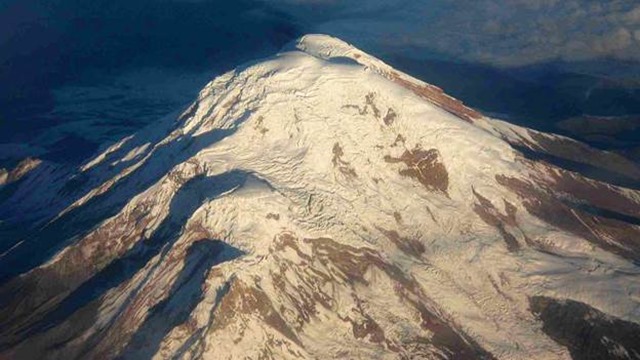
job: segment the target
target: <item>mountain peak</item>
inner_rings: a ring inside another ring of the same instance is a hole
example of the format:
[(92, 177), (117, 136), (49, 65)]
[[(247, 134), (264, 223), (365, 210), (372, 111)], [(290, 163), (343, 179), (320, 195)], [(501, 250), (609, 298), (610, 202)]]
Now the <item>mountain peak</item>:
[(346, 56), (347, 53), (352, 52), (360, 52), (359, 50), (346, 42), (333, 36), (322, 34), (307, 34), (302, 36), (293, 42), (295, 48), (317, 57), (325, 59), (338, 56)]
[[(577, 334), (588, 334), (589, 351), (600, 354), (640, 352), (637, 339), (623, 334), (637, 334), (640, 291), (638, 284), (640, 193), (597, 176), (615, 173), (615, 179), (640, 179), (637, 166), (615, 155), (554, 135), (540, 133), (485, 117), (438, 89), (401, 72), (333, 37), (309, 34), (278, 55), (228, 72), (209, 83), (189, 108), (111, 146), (81, 168), (62, 174), (48, 168), (28, 173), (7, 202), (16, 213), (39, 207), (44, 225), (32, 230), (2, 255), (2, 319), (0, 358), (64, 358), (217, 357), (223, 352), (231, 357), (314, 358), (565, 358), (585, 350)], [(565, 167), (577, 163), (601, 171), (588, 177)], [(50, 196), (30, 196), (35, 189), (50, 189)], [(585, 331), (565, 332), (565, 325)]]

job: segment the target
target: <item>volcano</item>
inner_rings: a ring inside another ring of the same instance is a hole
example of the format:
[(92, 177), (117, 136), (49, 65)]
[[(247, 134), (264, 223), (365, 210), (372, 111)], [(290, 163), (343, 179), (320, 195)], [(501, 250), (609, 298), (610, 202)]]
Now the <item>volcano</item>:
[(420, 81), (338, 39), (322, 35), (306, 35), (273, 57), (244, 65), (211, 81), (188, 108), (112, 145), (77, 169), (44, 161), (1, 189), (3, 249), (0, 258), (0, 358), (7, 359), (241, 359), (580, 359), (640, 359), (640, 166), (617, 154), (598, 150), (566, 137), (539, 132), (485, 116), (435, 87)]

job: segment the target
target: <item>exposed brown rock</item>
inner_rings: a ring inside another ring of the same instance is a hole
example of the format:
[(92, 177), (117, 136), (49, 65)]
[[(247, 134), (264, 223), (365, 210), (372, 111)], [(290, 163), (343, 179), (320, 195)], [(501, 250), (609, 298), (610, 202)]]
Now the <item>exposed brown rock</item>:
[(361, 339), (369, 337), (370, 341), (376, 343), (380, 343), (385, 341), (385, 337), (384, 332), (380, 326), (369, 316), (366, 316), (363, 321), (359, 322), (352, 321), (353, 327), (353, 334), (356, 339)]
[[(318, 290), (308, 295), (302, 286), (296, 289), (297, 295), (288, 294), (285, 277), (283, 272), (277, 276), (282, 293), (301, 304), (295, 305), (298, 311), (303, 311), (301, 327), (314, 314), (317, 304), (332, 309), (334, 305), (330, 294), (325, 294), (319, 285), (328, 282), (338, 286), (347, 286), (351, 287), (356, 305), (353, 310), (356, 316), (349, 316), (342, 319), (351, 323), (355, 338), (386, 345), (392, 351), (400, 351), (414, 355), (418, 354), (407, 340), (397, 341), (388, 337), (373, 318), (366, 313), (361, 301), (356, 294), (356, 283), (369, 286), (365, 274), (371, 269), (376, 269), (396, 283), (395, 291), (400, 300), (415, 309), (420, 326), (434, 334), (431, 339), (424, 339), (424, 344), (430, 344), (431, 350), (426, 353), (434, 357), (434, 347), (440, 351), (449, 354), (454, 358), (492, 358), (492, 356), (466, 335), (457, 331), (447, 320), (443, 319), (426, 305), (429, 301), (419, 284), (396, 266), (385, 261), (377, 251), (366, 248), (357, 248), (339, 243), (327, 238), (298, 240), (293, 234), (285, 233), (277, 238), (275, 250), (281, 251), (286, 247), (293, 249), (305, 260), (304, 268), (298, 267), (289, 270), (289, 266), (298, 266), (288, 260), (280, 259), (288, 265), (280, 267), (286, 271), (291, 271), (291, 275), (302, 276), (301, 281), (312, 286)], [(311, 248), (311, 255), (304, 254), (297, 244), (301, 241)]]
[(282, 251), (287, 248), (290, 248), (296, 251), (297, 255), (303, 259), (310, 260), (309, 256), (300, 250), (298, 245), (299, 239), (293, 234), (288, 232), (284, 232), (277, 235), (274, 244), (274, 248), (278, 251)]
[(435, 217), (435, 216), (432, 210), (427, 206), (425, 206), (426, 209), (430, 216), (430, 217), (434, 223), (438, 224), (439, 223)]
[[(52, 309), (83, 282), (105, 267), (111, 260), (123, 256), (127, 249), (125, 244), (138, 240), (141, 234), (151, 219), (142, 219), (138, 212), (143, 210), (139, 208), (126, 215), (131, 218), (125, 222), (129, 226), (122, 226), (117, 222), (103, 226), (88, 236), (77, 246), (69, 247), (60, 261), (53, 262), (50, 266), (43, 268), (36, 268), (25, 276), (14, 279), (3, 287), (2, 291), (12, 291), (16, 293), (16, 302), (7, 303), (0, 311), (4, 319), (15, 321), (12, 326), (8, 326), (3, 329), (3, 336), (8, 337), (9, 332), (17, 333), (18, 329), (27, 328)], [(114, 244), (110, 240), (122, 233), (120, 244)]]
[(533, 151), (551, 155), (556, 157), (606, 170), (610, 172), (615, 173), (633, 180), (640, 181), (640, 166), (637, 164), (618, 154), (593, 148), (583, 143), (569, 138), (546, 134), (533, 130), (527, 130), (527, 134), (534, 141), (532, 142), (522, 136), (518, 140), (514, 140), (509, 137), (503, 139), (515, 146), (523, 146)]
[(391, 108), (390, 107), (387, 111), (387, 112), (383, 119), (384, 123), (388, 126), (392, 125), (397, 117), (397, 115), (393, 109)]
[(420, 258), (421, 256), (426, 250), (425, 246), (419, 240), (406, 238), (399, 235), (397, 231), (393, 230), (386, 230), (382, 228), (377, 228), (381, 232), (399, 248), (403, 252), (408, 255), (413, 257)]
[(460, 358), (474, 357), (479, 358), (492, 358), (492, 356), (484, 350), (476, 343), (465, 335), (460, 334), (426, 307), (419, 299), (425, 296), (420, 289), (419, 285), (412, 279), (407, 278), (400, 269), (383, 261), (375, 252), (363, 249), (357, 249), (344, 245), (338, 244), (328, 239), (318, 239), (314, 240), (305, 240), (314, 244), (314, 254), (319, 255), (325, 253), (331, 256), (332, 262), (347, 275), (349, 280), (363, 281), (363, 276), (368, 266), (374, 266), (382, 270), (391, 278), (397, 281), (401, 286), (398, 293), (403, 299), (415, 307), (421, 318), (423, 327), (431, 330), (434, 334), (431, 343), (439, 349), (445, 348)]
[[(0, 316), (12, 325), (0, 329), (0, 334), (7, 337), (11, 333), (22, 328), (27, 328), (51, 310), (80, 285), (105, 268), (113, 261), (122, 257), (139, 241), (145, 241), (145, 232), (151, 222), (157, 219), (150, 215), (155, 198), (151, 196), (145, 200), (138, 203), (134, 209), (122, 212), (116, 217), (109, 220), (58, 255), (57, 260), (52, 262), (46, 267), (37, 268), (22, 276), (15, 278), (0, 288), (2, 292), (13, 292), (17, 295), (12, 297), (13, 301), (6, 304), (0, 310)], [(168, 181), (178, 184), (186, 182), (186, 176), (172, 173), (167, 174)]]
[[(453, 327), (432, 314), (422, 303), (415, 303), (408, 297), (408, 301), (414, 303), (420, 315), (422, 321), (421, 326), (434, 334), (430, 339), (420, 337), (416, 338), (417, 342), (423, 345), (433, 346), (447, 354), (449, 359), (494, 359), (493, 355), (482, 348), (474, 341), (465, 335), (462, 335), (455, 331)], [(413, 341), (405, 342), (405, 347), (412, 344), (417, 344)], [(412, 353), (416, 353), (416, 349), (410, 347)], [(425, 355), (430, 353), (428, 350)]]
[(179, 121), (183, 121), (192, 118), (197, 112), (199, 108), (200, 104), (199, 99), (198, 99), (186, 110), (180, 115), (178, 119)]
[(0, 170), (0, 186), (1, 186), (8, 182), (7, 181), (9, 173), (6, 169), (2, 168)]
[(228, 109), (230, 108), (238, 102), (241, 96), (241, 93), (238, 93), (221, 105), (223, 109)]
[(520, 196), (523, 204), (529, 213), (552, 225), (581, 237), (599, 247), (605, 250), (631, 260), (640, 259), (640, 233), (640, 227), (621, 221), (587, 213), (579, 208), (573, 207), (558, 199), (558, 192), (552, 187), (548, 189), (543, 189), (521, 179), (498, 175), (495, 179), (501, 184)]
[(276, 213), (268, 213), (266, 216), (267, 219), (276, 220), (277, 222), (280, 218), (280, 215)]
[(375, 103), (375, 93), (370, 93), (365, 96), (365, 102), (367, 107), (371, 108), (372, 111), (375, 118), (380, 118), (381, 114)]
[(509, 232), (508, 228), (517, 228), (516, 216), (517, 208), (512, 204), (505, 200), (506, 214), (502, 214), (492, 203), (491, 201), (481, 195), (473, 189), (473, 194), (479, 202), (474, 204), (474, 212), (486, 223), (490, 226), (496, 228), (504, 240), (508, 250), (511, 252), (519, 251), (521, 247), (515, 236)]
[(395, 72), (388, 74), (384, 74), (391, 80), (410, 90), (422, 98), (436, 105), (446, 111), (451, 113), (468, 122), (472, 123), (477, 119), (482, 118), (482, 114), (466, 106), (460, 101), (444, 93), (443, 90), (435, 86), (428, 84), (420, 84), (407, 80), (405, 77)]
[(352, 310), (355, 314), (354, 318), (349, 316), (340, 319), (346, 322), (351, 322), (354, 338), (359, 339), (365, 339), (373, 343), (380, 343), (389, 341), (385, 337), (384, 331), (372, 317), (367, 314), (363, 306), (363, 301), (356, 294), (352, 294), (356, 306)]
[(551, 338), (568, 349), (574, 359), (635, 359), (640, 358), (640, 325), (635, 323), (622, 320), (604, 313), (586, 304), (570, 300), (536, 296), (529, 299), (530, 309), (542, 322), (542, 330)]
[(334, 145), (332, 150), (333, 154), (332, 162), (334, 166), (338, 166), (344, 153), (339, 143), (337, 141)]
[(332, 162), (334, 166), (338, 168), (341, 173), (348, 177), (357, 177), (355, 170), (351, 167), (349, 162), (345, 161), (342, 157), (344, 154), (343, 150), (339, 143), (336, 142), (334, 145), (332, 150), (333, 154)]
[(236, 279), (232, 281), (228, 291), (221, 300), (213, 315), (214, 319), (212, 329), (224, 329), (230, 323), (240, 317), (252, 314), (258, 316), (269, 326), (297, 345), (301, 345), (301, 342), (292, 330), (283, 319), (277, 309), (274, 308), (271, 301), (265, 293), (253, 286), (248, 285), (241, 280)]
[[(632, 216), (640, 217), (640, 203), (633, 200), (627, 195), (623, 193), (617, 188), (605, 183), (592, 180), (586, 179), (578, 174), (563, 170), (549, 167), (545, 172), (554, 179), (549, 185), (559, 194), (565, 194), (574, 199), (581, 201), (585, 201), (594, 206)], [(541, 178), (540, 181), (545, 181)]]
[(258, 131), (263, 136), (270, 130), (264, 126), (264, 117), (260, 115), (256, 121), (256, 123), (254, 126), (254, 130)]
[(402, 134), (398, 134), (393, 144), (390, 145), (393, 147), (394, 147), (398, 145), (404, 145), (406, 141), (406, 140)]
[(353, 109), (357, 110), (360, 115), (365, 115), (369, 114), (369, 109), (377, 120), (381, 117), (380, 111), (375, 103), (375, 97), (376, 97), (375, 93), (368, 93), (365, 97), (365, 101), (362, 107), (357, 105), (351, 104), (347, 104), (342, 106), (342, 108), (349, 109)]
[(400, 213), (396, 211), (396, 212), (393, 213), (394, 218), (397, 223), (400, 224), (402, 223), (402, 217)]
[(395, 158), (388, 155), (384, 158), (386, 162), (391, 163), (404, 162), (408, 167), (399, 171), (401, 175), (413, 178), (417, 180), (429, 190), (441, 192), (447, 194), (449, 183), (448, 173), (442, 161), (440, 153), (437, 149), (424, 150), (416, 146), (413, 150), (406, 150), (400, 158)]
[(379, 344), (386, 341), (384, 331), (373, 318), (366, 313), (362, 306), (362, 301), (355, 295), (353, 295), (356, 304), (356, 308), (352, 310), (358, 314), (361, 319), (352, 319), (348, 317), (342, 320), (351, 322), (353, 332), (353, 336), (357, 339), (365, 339), (373, 343)]
[[(322, 306), (328, 309), (332, 308), (332, 297), (324, 291), (324, 285), (335, 280), (331, 275), (320, 271), (310, 271), (308, 264), (314, 263), (314, 259), (309, 255), (303, 252), (299, 247), (300, 240), (292, 234), (284, 232), (276, 237), (273, 255), (279, 266), (277, 271), (274, 271), (270, 274), (275, 287), (287, 298), (295, 310), (295, 321), (294, 328), (299, 330), (317, 314), (317, 307)], [(298, 257), (304, 261), (305, 266), (301, 269), (298, 264), (287, 257), (280, 256), (280, 252), (288, 248), (294, 250)], [(289, 289), (296, 287), (289, 282), (287, 274), (301, 278), (308, 287), (297, 287), (296, 291), (292, 293)]]
[[(497, 293), (510, 301), (514, 300), (511, 296), (504, 292), (501, 287), (497, 282), (492, 276), (488, 276), (488, 278), (492, 286), (496, 292)], [(502, 285), (504, 285), (504, 282), (502, 278), (501, 279)], [(502, 272), (501, 275), (503, 275)]]

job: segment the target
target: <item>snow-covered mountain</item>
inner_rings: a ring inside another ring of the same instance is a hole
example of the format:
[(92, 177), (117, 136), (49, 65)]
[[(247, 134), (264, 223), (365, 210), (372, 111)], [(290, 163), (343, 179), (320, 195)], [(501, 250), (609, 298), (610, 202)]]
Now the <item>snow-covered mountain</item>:
[(274, 57), (244, 66), (211, 81), (186, 111), (167, 118), (113, 145), (79, 169), (66, 169), (44, 162), (1, 190), (3, 249), (0, 259), (0, 359), (242, 358), (489, 359), (640, 358), (640, 167), (617, 154), (600, 151), (564, 137), (537, 132), (483, 116), (436, 88), (400, 72), (336, 38), (308, 34)]

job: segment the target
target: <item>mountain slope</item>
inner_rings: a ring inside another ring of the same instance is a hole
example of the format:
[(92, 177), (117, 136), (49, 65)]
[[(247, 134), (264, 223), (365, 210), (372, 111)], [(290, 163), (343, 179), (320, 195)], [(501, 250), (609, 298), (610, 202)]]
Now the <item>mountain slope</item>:
[[(640, 180), (640, 168), (623, 158), (558, 136), (535, 132), (485, 117), (435, 88), (398, 71), (335, 38), (309, 34), (273, 58), (241, 67), (210, 82), (190, 108), (114, 145), (78, 170), (63, 171), (40, 165), (9, 191), (1, 214), (12, 223), (27, 218), (38, 224), (7, 244), (2, 263), (0, 356), (8, 358), (391, 358), (444, 358), (557, 359), (584, 353), (586, 345), (596, 357), (638, 357), (640, 227), (640, 192), (631, 188)], [(575, 329), (582, 329), (587, 335), (576, 338)]]

